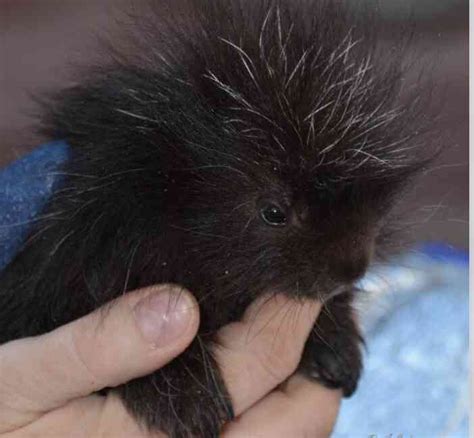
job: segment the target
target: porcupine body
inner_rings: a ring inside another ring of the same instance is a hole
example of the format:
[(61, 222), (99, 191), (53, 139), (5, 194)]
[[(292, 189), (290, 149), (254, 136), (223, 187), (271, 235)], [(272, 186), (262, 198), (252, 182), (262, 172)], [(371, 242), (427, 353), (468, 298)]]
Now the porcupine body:
[[(155, 15), (147, 20), (133, 55), (90, 70), (79, 84), (57, 92), (44, 105), (42, 128), (51, 138), (66, 139), (72, 155), (62, 169), (63, 181), (41, 214), (23, 248), (0, 276), (0, 343), (45, 332), (86, 314), (129, 290), (159, 283), (176, 283), (193, 291), (200, 303), (202, 321), (198, 337), (182, 355), (161, 370), (116, 388), (129, 410), (149, 428), (164, 430), (172, 437), (217, 437), (221, 426), (233, 416), (232, 407), (211, 352), (216, 329), (239, 318), (248, 304), (263, 293), (283, 293), (296, 298), (328, 299), (304, 351), (298, 371), (331, 387), (340, 387), (348, 397), (354, 391), (361, 370), (360, 335), (352, 315), (353, 283), (364, 274), (377, 245), (383, 243), (390, 211), (409, 181), (425, 164), (417, 134), (420, 129), (416, 98), (404, 104), (399, 98), (403, 77), (403, 47), (381, 47), (370, 24), (346, 9), (344, 1), (198, 0), (188, 3), (184, 14)], [(343, 292), (329, 299), (336, 290)]]

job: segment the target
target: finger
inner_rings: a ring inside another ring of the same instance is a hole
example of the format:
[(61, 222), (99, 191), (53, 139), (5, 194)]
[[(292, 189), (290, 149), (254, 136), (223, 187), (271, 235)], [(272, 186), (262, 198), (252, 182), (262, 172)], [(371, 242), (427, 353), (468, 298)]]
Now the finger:
[(218, 336), (218, 346), (215, 351), (216, 357), (232, 401), (235, 415), (242, 413), (274, 388), (293, 374), (300, 360), (306, 340), (314, 324), (322, 304), (311, 300), (304, 300), (296, 301), (281, 295), (276, 295), (269, 298), (260, 299), (249, 308), (240, 322), (230, 324), (219, 331)]
[(62, 407), (46, 413), (36, 420), (12, 432), (1, 436), (5, 438), (50, 437), (63, 437), (86, 438), (92, 437), (115, 438), (166, 438), (166, 435), (160, 432), (150, 432), (139, 424), (133, 416), (127, 411), (122, 402), (116, 395), (112, 393), (106, 397), (94, 395), (73, 400)]
[(0, 347), (0, 426), (5, 430), (31, 420), (34, 416), (62, 405), (69, 400), (90, 394), (105, 387), (113, 387), (134, 378), (148, 374), (162, 366), (183, 351), (195, 336), (199, 323), (199, 315), (197, 303), (189, 293), (180, 288), (168, 286), (161, 286), (128, 293), (110, 305), (93, 313), (44, 335), (11, 342)]
[(297, 375), (291, 377), (285, 385), (271, 393), (247, 411), (240, 417), (226, 426), (224, 438), (250, 437), (255, 438), (278, 438), (297, 437), (326, 438), (330, 436), (336, 421), (342, 395), (341, 391), (328, 389), (301, 376)]

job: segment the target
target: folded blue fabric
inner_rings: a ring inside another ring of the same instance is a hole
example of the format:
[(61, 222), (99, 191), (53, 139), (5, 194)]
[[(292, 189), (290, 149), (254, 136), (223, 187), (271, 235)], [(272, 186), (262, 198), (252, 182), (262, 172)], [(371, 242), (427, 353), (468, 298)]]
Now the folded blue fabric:
[[(469, 395), (468, 390), (468, 329), (469, 325), (468, 304), (468, 261), (466, 252), (452, 250), (444, 244), (428, 244), (419, 248), (419, 255), (407, 256), (378, 272), (371, 272), (363, 281), (368, 292), (360, 297), (361, 314), (368, 345), (365, 362), (365, 370), (359, 389), (352, 399), (344, 401), (334, 434), (337, 437), (431, 437), (440, 436), (464, 438), (468, 436)], [(20, 247), (29, 229), (60, 178), (59, 165), (68, 158), (67, 145), (61, 141), (42, 146), (32, 153), (0, 171), (0, 269), (8, 263)]]
[(392, 266), (386, 267), (378, 288), (372, 287), (372, 296), (362, 312), (367, 342), (365, 369), (359, 388), (354, 397), (343, 402), (341, 413), (334, 435), (338, 437), (441, 437), (468, 438), (469, 406), (469, 379), (468, 340), (469, 326), (468, 267), (466, 254), (458, 251), (450, 252), (446, 246), (439, 246), (440, 251), (433, 251), (433, 245), (428, 245), (428, 252), (404, 257)]
[(41, 146), (30, 154), (16, 161), (4, 169), (0, 170), (0, 270), (7, 264), (19, 248), (28, 230), (35, 220), (42, 207), (52, 192), (54, 184), (59, 180), (57, 170), (60, 164), (66, 160), (68, 155), (68, 146), (63, 142), (55, 142)]

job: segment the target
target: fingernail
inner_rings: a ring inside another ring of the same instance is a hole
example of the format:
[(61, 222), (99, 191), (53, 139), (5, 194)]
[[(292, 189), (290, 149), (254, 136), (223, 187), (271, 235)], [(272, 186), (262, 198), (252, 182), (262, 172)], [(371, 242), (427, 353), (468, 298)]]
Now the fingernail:
[(186, 331), (192, 319), (195, 305), (187, 292), (182, 291), (175, 291), (163, 290), (152, 294), (139, 301), (134, 310), (137, 324), (145, 339), (157, 348), (162, 348), (171, 344), (182, 336)]

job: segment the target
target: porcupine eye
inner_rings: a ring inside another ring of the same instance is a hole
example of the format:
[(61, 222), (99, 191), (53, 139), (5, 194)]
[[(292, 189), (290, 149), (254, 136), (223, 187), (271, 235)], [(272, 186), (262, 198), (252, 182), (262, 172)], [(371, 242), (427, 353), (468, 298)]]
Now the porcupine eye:
[(267, 225), (274, 226), (285, 226), (287, 222), (286, 214), (277, 206), (273, 204), (269, 204), (260, 210), (260, 215), (262, 219)]

